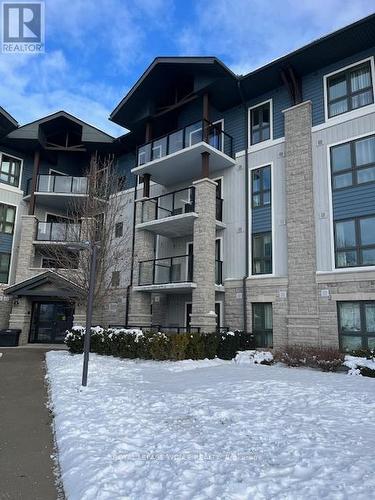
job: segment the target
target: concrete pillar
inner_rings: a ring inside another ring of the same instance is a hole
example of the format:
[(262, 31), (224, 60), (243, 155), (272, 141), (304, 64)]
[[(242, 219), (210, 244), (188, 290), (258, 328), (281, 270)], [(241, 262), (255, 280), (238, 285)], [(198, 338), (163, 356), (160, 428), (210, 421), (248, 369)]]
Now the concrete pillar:
[[(139, 261), (149, 260), (154, 258), (154, 249), (155, 237), (151, 232), (135, 229), (134, 251), (133, 274), (133, 282), (129, 298), (129, 307), (128, 324), (132, 326), (150, 326), (152, 322), (151, 309), (151, 292), (146, 292), (138, 291), (134, 289), (139, 283)], [(140, 223), (142, 219), (142, 200), (138, 200), (135, 207), (136, 211), (136, 224)], [(150, 278), (149, 282), (152, 282), (152, 263), (146, 268)], [(146, 207), (151, 204), (145, 204)]]
[(285, 110), (285, 157), (286, 179), (287, 217), (288, 267), (288, 306), (287, 327), (289, 344), (320, 345), (318, 308), (316, 278), (316, 252), (313, 187), (312, 141), (311, 132), (312, 123), (311, 102), (307, 101)]
[(216, 183), (208, 178), (203, 178), (193, 183), (195, 187), (195, 210), (198, 214), (198, 218), (194, 220), (193, 239), (193, 251), (194, 255), (193, 259), (193, 279), (197, 286), (192, 292), (192, 304), (191, 327), (200, 327), (202, 331), (211, 332), (215, 331), (216, 327), (215, 300), (215, 248), (216, 226)]
[(37, 218), (33, 215), (21, 215), (21, 228), (19, 244), (18, 259), (16, 269), (16, 273), (15, 282), (19, 282), (28, 278), (32, 275), (29, 268), (33, 267), (33, 262), (35, 254), (35, 251), (33, 243), (36, 237), (37, 223)]

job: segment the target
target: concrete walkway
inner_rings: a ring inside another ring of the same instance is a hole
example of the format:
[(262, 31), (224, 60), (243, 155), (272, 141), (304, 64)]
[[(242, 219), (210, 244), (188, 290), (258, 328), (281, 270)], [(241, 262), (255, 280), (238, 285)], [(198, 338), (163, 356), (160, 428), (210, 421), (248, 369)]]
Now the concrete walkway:
[(55, 465), (51, 456), (53, 452), (53, 438), (51, 424), (51, 416), (45, 405), (47, 400), (47, 392), (44, 383), (44, 359), (46, 349), (0, 348), (0, 400), (0, 500), (56, 500), (59, 496), (55, 483), (54, 469)]

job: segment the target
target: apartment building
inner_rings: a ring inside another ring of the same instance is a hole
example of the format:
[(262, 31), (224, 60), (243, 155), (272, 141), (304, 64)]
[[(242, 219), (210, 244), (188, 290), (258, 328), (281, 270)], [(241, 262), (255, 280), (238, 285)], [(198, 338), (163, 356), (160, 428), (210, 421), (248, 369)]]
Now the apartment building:
[[(115, 139), (64, 113), (21, 127), (4, 111), (2, 117), (0, 196), (2, 208), (1, 244), (1, 279), (4, 291), (0, 304), (2, 325), (22, 328), (22, 341), (61, 341), (65, 323), (53, 328), (43, 325), (43, 307), (53, 318), (69, 318), (69, 323), (85, 321), (82, 309), (74, 300), (74, 283), (66, 282), (50, 261), (38, 265), (38, 223), (55, 221), (46, 218), (48, 203), (52, 213), (63, 217), (74, 188), (62, 196), (51, 188), (51, 176), (64, 184), (69, 177), (79, 177), (83, 163), (95, 151), (116, 153), (118, 173), (127, 178), (127, 188), (119, 194), (130, 203), (113, 229), (120, 238), (127, 234), (123, 251), (131, 254), (128, 272), (113, 271), (113, 288), (97, 314), (101, 324), (153, 327), (174, 331), (191, 330), (211, 331), (222, 328), (239, 329), (255, 333), (259, 347), (278, 347), (289, 344), (339, 346), (343, 349), (375, 346), (375, 109), (374, 94), (375, 18), (374, 14), (243, 76), (237, 76), (216, 57), (157, 57), (111, 114), (109, 119), (131, 131)], [(77, 131), (74, 144), (47, 139), (55, 133), (62, 138), (65, 125)], [(50, 148), (57, 144), (65, 150), (54, 151), (52, 165)], [(37, 190), (46, 181), (48, 195)]]

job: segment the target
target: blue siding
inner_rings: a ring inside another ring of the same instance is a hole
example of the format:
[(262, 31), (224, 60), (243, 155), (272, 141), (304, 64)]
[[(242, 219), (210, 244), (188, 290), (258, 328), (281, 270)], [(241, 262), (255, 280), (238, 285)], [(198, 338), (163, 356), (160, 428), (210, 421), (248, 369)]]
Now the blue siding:
[(11, 253), (12, 248), (13, 236), (8, 234), (0, 233), (0, 252), (3, 253)]
[(202, 111), (203, 113), (202, 104), (202, 100), (203, 99), (199, 98), (185, 105), (181, 110), (178, 116), (178, 121), (177, 128), (179, 129), (184, 127), (196, 121), (202, 120)]
[(272, 213), (271, 206), (262, 207), (256, 208), (252, 210), (252, 234), (266, 232), (272, 230)]
[(353, 187), (333, 192), (333, 204), (334, 220), (338, 220), (357, 216), (361, 216), (375, 214), (375, 184), (370, 184), (366, 185)]
[(126, 177), (126, 189), (130, 188), (135, 186), (135, 176), (131, 173), (131, 169), (135, 168), (136, 163), (136, 159), (135, 154), (131, 153), (127, 153), (118, 158), (118, 162), (117, 166), (119, 175)]
[(323, 123), (325, 121), (324, 104), (324, 75), (340, 69), (370, 56), (375, 55), (375, 47), (374, 47), (365, 51), (339, 61), (339, 62), (323, 68), (315, 72), (305, 76), (302, 80), (302, 88), (303, 100), (312, 100), (312, 116), (313, 126)]

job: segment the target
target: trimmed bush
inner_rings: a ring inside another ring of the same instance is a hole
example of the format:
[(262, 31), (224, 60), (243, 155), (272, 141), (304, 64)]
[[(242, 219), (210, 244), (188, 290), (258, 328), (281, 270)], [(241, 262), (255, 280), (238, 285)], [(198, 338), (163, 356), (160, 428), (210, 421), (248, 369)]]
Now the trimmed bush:
[[(212, 359), (216, 357), (229, 360), (234, 358), (238, 350), (244, 350), (253, 343), (253, 336), (239, 332), (231, 332), (219, 334), (215, 333), (166, 333), (154, 331), (149, 331), (118, 329), (104, 329), (99, 327), (91, 328), (90, 351), (99, 354), (131, 359), (175, 360), (192, 359)], [(66, 334), (65, 341), (71, 353), (83, 353), (85, 331), (84, 327), (75, 327)]]
[(375, 370), (368, 367), (362, 366), (358, 368), (360, 369), (359, 370), (361, 375), (367, 377), (375, 378)]

